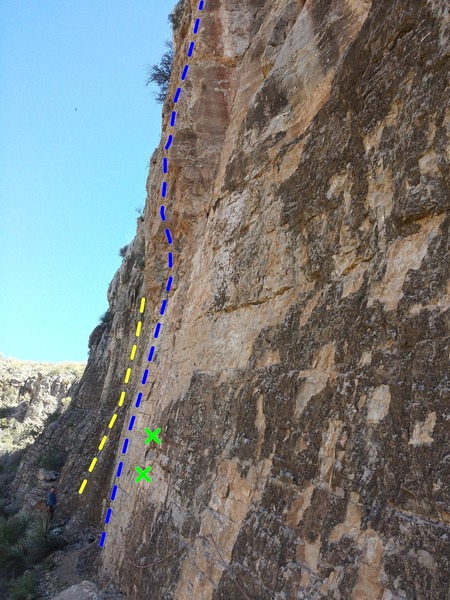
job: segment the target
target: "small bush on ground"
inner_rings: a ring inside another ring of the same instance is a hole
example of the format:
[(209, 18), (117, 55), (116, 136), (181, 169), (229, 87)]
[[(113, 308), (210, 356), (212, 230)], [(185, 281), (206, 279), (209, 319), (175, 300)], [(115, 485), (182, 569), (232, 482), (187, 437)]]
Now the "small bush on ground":
[(9, 585), (9, 592), (11, 600), (33, 600), (38, 598), (36, 586), (36, 583), (33, 577), (30, 573), (27, 573), (12, 581)]
[(25, 536), (28, 525), (28, 517), (16, 515), (9, 518), (5, 517), (0, 517), (0, 570), (7, 576), (17, 576), (24, 572), (26, 567), (25, 556), (21, 543)]
[(29, 528), (28, 528), (26, 537), (29, 556), (32, 562), (38, 562), (42, 560), (52, 551), (56, 550), (58, 547), (59, 538), (49, 533), (49, 525), (47, 515), (37, 515), (33, 520)]
[(28, 525), (28, 517), (21, 515), (17, 515), (10, 518), (0, 518), (0, 537), (1, 543), (8, 545), (14, 544), (22, 537), (26, 530)]
[(47, 559), (43, 561), (42, 566), (43, 570), (47, 571), (51, 571), (55, 569), (56, 568), (56, 564), (55, 561), (50, 558), (47, 558)]
[[(0, 579), (13, 580), (21, 575), (30, 567), (45, 559), (51, 552), (60, 549), (66, 545), (65, 539), (49, 532), (47, 515), (35, 515), (31, 517), (23, 514), (7, 518), (0, 518)], [(52, 561), (47, 559), (45, 568), (52, 569)], [(17, 584), (17, 589), (21, 590), (21, 585)], [(18, 580), (14, 580), (14, 586)]]

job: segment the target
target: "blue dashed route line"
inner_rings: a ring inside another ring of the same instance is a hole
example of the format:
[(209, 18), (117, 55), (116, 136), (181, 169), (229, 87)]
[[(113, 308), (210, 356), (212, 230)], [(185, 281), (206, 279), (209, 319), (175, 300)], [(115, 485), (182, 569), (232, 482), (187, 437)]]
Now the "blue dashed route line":
[[(126, 455), (129, 448), (130, 440), (127, 436), (123, 441), (122, 450), (122, 455)], [(111, 489), (110, 503), (115, 501), (118, 490), (118, 486), (116, 482)], [(107, 509), (104, 523), (107, 525), (111, 522), (113, 511), (112, 506)], [(118, 464), (116, 474), (116, 481), (121, 477), (124, 467), (124, 462), (121, 460)], [(173, 245), (173, 239), (169, 228), (164, 229), (169, 248)], [(173, 135), (169, 133), (164, 149), (165, 153), (169, 150), (173, 141)], [(164, 156), (162, 162), (162, 170), (163, 174), (168, 174), (168, 158)], [(166, 208), (163, 203), (160, 207), (160, 217), (162, 222), (166, 222)], [(185, 64), (180, 77), (181, 81), (185, 81), (189, 70), (189, 65)], [(173, 281), (173, 277), (169, 275), (165, 289), (166, 295), (170, 292)], [(163, 181), (161, 188), (161, 195), (163, 199), (167, 197), (167, 181)], [(198, 33), (201, 19), (197, 17), (194, 22), (193, 31), (194, 36)], [(173, 269), (173, 253), (169, 249), (167, 263), (169, 269)], [(192, 57), (195, 46), (194, 41), (190, 41), (187, 53), (188, 58)], [(182, 91), (181, 87), (177, 87), (173, 100), (174, 104), (177, 104)], [(170, 122), (170, 126), (174, 128), (177, 117), (177, 113), (174, 109), (171, 114)], [(168, 300), (164, 298), (161, 303), (160, 316), (165, 314)], [(161, 324), (159, 321), (155, 327), (153, 338), (158, 339), (161, 329)], [(149, 350), (148, 359), (149, 363), (153, 361), (155, 350), (155, 346), (151, 345)], [(140, 384), (145, 385), (148, 379), (149, 369), (145, 368)], [(106, 529), (101, 534), (99, 542), (99, 546), (103, 549), (106, 539)], [(132, 431), (137, 417), (133, 414), (130, 419), (128, 427), (128, 431)], [(135, 407), (139, 409), (143, 395), (140, 391), (136, 396)], [(198, 10), (202, 11), (204, 7), (204, 0), (199, 0)]]

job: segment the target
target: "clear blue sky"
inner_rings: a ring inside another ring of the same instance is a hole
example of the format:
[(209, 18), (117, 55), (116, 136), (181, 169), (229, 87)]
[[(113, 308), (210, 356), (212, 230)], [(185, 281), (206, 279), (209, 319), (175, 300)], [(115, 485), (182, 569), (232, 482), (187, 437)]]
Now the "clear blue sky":
[(150, 87), (145, 87), (146, 65), (157, 63), (165, 50), (164, 40), (172, 37), (167, 17), (175, 4), (173, 0), (0, 0), (0, 353), (25, 360), (46, 361), (86, 361), (88, 337), (107, 307), (106, 289), (121, 261), (117, 251), (134, 238), (137, 214), (135, 208), (144, 205), (148, 161), (160, 138), (161, 106), (156, 103)]

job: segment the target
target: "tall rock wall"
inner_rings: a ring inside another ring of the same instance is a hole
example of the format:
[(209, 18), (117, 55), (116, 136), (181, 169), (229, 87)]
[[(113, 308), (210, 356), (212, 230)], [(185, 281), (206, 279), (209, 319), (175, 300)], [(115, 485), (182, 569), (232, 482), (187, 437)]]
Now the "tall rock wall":
[[(448, 125), (448, 8), (445, 0), (247, 0), (206, 0), (174, 127), (169, 122), (197, 11), (197, 0), (187, 0), (176, 42), (174, 73), (164, 109), (162, 143), (152, 158), (144, 220), (109, 293), (114, 318), (91, 337), (91, 356), (71, 413), (78, 415), (70, 438), (58, 433), (74, 450), (63, 472), (61, 497), (68, 511), (79, 510), (108, 533), (99, 557), (102, 575), (117, 583), (130, 599), (260, 600), (283, 599), (389, 600), (447, 599), (449, 542), (448, 403)], [(124, 387), (124, 373), (132, 366), (126, 401), (112, 430), (106, 427)], [(140, 384), (157, 321), (162, 325), (147, 384)], [(168, 296), (164, 292), (168, 275), (166, 227), (173, 235), (173, 285)], [(141, 294), (147, 301), (140, 338), (135, 333)], [(135, 467), (152, 466), (152, 482), (136, 481)], [(162, 181), (167, 181), (166, 222), (159, 220)], [(146, 444), (145, 428), (160, 429), (161, 445)], [(139, 267), (138, 248), (145, 248), (145, 269)], [(113, 508), (110, 524), (102, 526), (107, 507)], [(100, 455), (92, 475), (86, 472), (92, 458)], [(97, 448), (105, 432), (109, 441), (99, 455)], [(140, 409), (133, 407), (137, 392), (144, 392)], [(77, 491), (84, 476), (89, 480), (82, 496)], [(161, 172), (162, 157), (168, 157), (169, 173)], [(163, 318), (159, 314), (162, 298), (169, 298)], [(109, 501), (113, 483), (119, 485), (114, 502)], [(127, 430), (131, 415), (137, 415), (132, 434)], [(125, 462), (121, 477), (115, 477), (119, 460)], [(129, 357), (134, 342), (138, 351), (132, 365)], [(126, 455), (121, 454), (124, 437), (130, 440)], [(169, 151), (163, 150), (170, 133), (174, 138)]]
[[(152, 160), (144, 227), (147, 263), (144, 288), (152, 303), (145, 324), (146, 339), (151, 339), (167, 273), (164, 228), (169, 226), (174, 238), (174, 283), (158, 349), (158, 357), (125, 465), (103, 554), (104, 571), (117, 578), (130, 598), (222, 599), (249, 597), (253, 599), (292, 598), (444, 598), (447, 592), (449, 515), (445, 411), (448, 401), (448, 173), (446, 73), (448, 69), (448, 10), (444, 1), (306, 1), (246, 2), (210, 0), (206, 2), (189, 74), (178, 105), (172, 148), (165, 153), (162, 145)], [(163, 144), (172, 130), (168, 121), (198, 6), (192, 0), (179, 29), (173, 81), (164, 113)], [(158, 220), (163, 156), (169, 156), (167, 223)], [(145, 446), (144, 427), (161, 428), (162, 447)], [(152, 465), (153, 483), (135, 483), (135, 465)], [(199, 535), (203, 536), (178, 555), (147, 569)]]

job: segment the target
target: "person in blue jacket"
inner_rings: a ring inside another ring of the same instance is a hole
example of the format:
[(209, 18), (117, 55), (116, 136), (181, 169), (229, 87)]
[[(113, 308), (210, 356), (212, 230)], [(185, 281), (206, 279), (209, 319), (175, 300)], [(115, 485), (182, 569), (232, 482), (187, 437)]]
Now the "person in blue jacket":
[(49, 524), (51, 523), (53, 518), (55, 507), (57, 503), (57, 499), (56, 495), (55, 488), (56, 487), (52, 486), (48, 495), (46, 504), (48, 512), (49, 518)]

